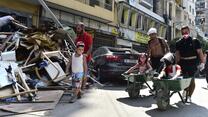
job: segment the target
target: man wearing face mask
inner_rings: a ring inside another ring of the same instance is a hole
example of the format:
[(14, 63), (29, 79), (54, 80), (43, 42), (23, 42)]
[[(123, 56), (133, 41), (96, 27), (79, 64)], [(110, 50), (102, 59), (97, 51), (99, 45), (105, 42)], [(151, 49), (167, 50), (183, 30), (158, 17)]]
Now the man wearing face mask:
[[(197, 71), (197, 67), (199, 70), (203, 70), (204, 69), (205, 61), (203, 57), (203, 54), (199, 40), (195, 39), (193, 39), (190, 35), (190, 30), (188, 26), (184, 26), (181, 28), (182, 38), (177, 41), (176, 44), (176, 62), (181, 66), (182, 70), (182, 72), (183, 76), (192, 77), (194, 77), (195, 72)], [(194, 91), (195, 87), (195, 82), (194, 78), (191, 81), (190, 86), (187, 88), (186, 88), (184, 93), (183, 94), (184, 97), (188, 97), (186, 99), (187, 102), (189, 100), (191, 103), (191, 97)]]

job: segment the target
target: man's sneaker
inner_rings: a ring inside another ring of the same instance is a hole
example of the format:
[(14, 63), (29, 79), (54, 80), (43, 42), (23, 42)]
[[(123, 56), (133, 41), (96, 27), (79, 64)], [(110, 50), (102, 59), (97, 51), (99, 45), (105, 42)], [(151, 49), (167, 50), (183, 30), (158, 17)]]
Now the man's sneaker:
[(186, 99), (186, 94), (188, 93), (184, 90), (182, 94), (182, 98), (185, 99)]
[(191, 103), (192, 101), (190, 96), (187, 97), (187, 102)]
[(69, 103), (73, 103), (77, 100), (77, 96), (75, 95), (73, 95), (70, 100)]
[(81, 98), (83, 94), (81, 91), (77, 94), (77, 99), (81, 99)]

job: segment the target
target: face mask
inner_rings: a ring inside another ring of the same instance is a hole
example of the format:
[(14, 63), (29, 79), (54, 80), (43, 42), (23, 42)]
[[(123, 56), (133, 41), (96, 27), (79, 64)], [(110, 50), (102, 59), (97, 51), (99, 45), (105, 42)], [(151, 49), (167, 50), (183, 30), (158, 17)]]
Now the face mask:
[(182, 33), (183, 38), (186, 39), (189, 37), (189, 33), (187, 32), (183, 32), (185, 33)]

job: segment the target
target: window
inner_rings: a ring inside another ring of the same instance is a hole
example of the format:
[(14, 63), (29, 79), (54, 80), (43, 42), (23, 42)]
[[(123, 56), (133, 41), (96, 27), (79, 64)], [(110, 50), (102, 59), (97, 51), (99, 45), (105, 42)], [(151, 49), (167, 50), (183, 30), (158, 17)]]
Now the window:
[(121, 23), (124, 24), (125, 24), (128, 18), (128, 9), (124, 8), (122, 12)]
[(132, 26), (132, 17), (133, 13), (131, 11), (130, 13), (130, 17), (129, 22), (129, 26)]
[(187, 16), (185, 14), (184, 16), (184, 20), (186, 21), (187, 20)]
[(142, 29), (142, 15), (140, 14), (138, 14), (137, 22), (136, 27), (138, 29)]
[(155, 24), (155, 28), (158, 29), (159, 29), (160, 25), (157, 21)]
[(192, 26), (194, 26), (194, 21), (192, 21)]
[(191, 6), (189, 6), (189, 11), (191, 14)]
[(189, 24), (191, 24), (191, 19), (189, 19)]
[(142, 26), (143, 30), (146, 31), (148, 30), (148, 19), (145, 15), (143, 19)]
[(154, 27), (155, 27), (155, 21), (154, 20), (150, 20), (149, 27), (149, 28)]
[(131, 12), (130, 15), (129, 26), (131, 26), (135, 27), (136, 23), (136, 12)]
[(112, 0), (105, 0), (105, 8), (111, 11), (112, 11)]
[(161, 24), (159, 29), (158, 33), (159, 31), (159, 36), (162, 37), (163, 35), (163, 26)]
[(123, 25), (125, 21), (124, 20), (124, 13), (125, 13), (123, 9), (122, 13), (121, 22)]
[(169, 19), (172, 19), (172, 3), (169, 3)]

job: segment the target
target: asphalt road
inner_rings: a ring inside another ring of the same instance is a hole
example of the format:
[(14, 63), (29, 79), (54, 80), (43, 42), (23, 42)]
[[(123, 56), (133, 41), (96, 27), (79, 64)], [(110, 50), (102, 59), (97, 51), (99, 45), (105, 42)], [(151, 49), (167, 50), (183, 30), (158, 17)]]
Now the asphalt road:
[(100, 89), (93, 88), (89, 90), (84, 94), (83, 98), (72, 104), (66, 103), (59, 103), (54, 110), (50, 114), (50, 116), (57, 117), (168, 117), (208, 117), (208, 94), (207, 85), (205, 79), (196, 79), (196, 89), (192, 98), (192, 103), (184, 104), (180, 101), (178, 94), (174, 94), (170, 99), (170, 107), (165, 111), (161, 111), (157, 109), (156, 101), (152, 98), (154, 97), (149, 94), (147, 87), (140, 92), (142, 96), (137, 99), (129, 99), (126, 91), (125, 93), (125, 86), (111, 86)]
[(67, 103), (69, 96), (64, 96), (54, 110), (48, 111), (36, 112), (28, 114), (17, 115), (11, 117), (41, 117), (45, 116), (54, 117), (208, 117), (208, 93), (207, 84), (205, 79), (196, 79), (196, 89), (192, 97), (192, 103), (183, 104), (179, 98), (178, 94), (174, 94), (170, 99), (170, 107), (165, 111), (161, 111), (157, 109), (156, 101), (152, 98), (154, 97), (149, 94), (148, 88), (141, 90), (141, 96), (136, 99), (130, 99), (127, 92), (125, 92), (125, 85), (121, 86), (112, 86), (112, 85), (105, 87), (102, 89), (92, 88), (86, 91), (82, 98), (78, 100), (73, 104)]

